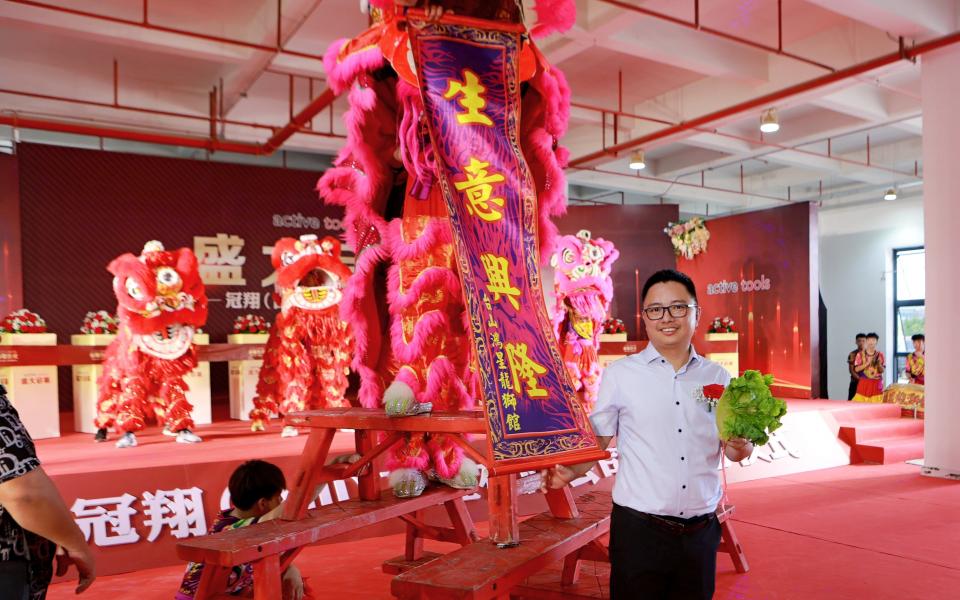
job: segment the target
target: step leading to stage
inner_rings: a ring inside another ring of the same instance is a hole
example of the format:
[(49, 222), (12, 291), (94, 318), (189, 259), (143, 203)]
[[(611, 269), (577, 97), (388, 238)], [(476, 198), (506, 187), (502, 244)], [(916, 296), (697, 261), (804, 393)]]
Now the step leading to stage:
[(900, 406), (892, 404), (852, 404), (833, 413), (839, 425), (839, 438), (851, 446), (851, 463), (868, 463), (886, 464), (924, 457), (924, 420), (901, 417)]

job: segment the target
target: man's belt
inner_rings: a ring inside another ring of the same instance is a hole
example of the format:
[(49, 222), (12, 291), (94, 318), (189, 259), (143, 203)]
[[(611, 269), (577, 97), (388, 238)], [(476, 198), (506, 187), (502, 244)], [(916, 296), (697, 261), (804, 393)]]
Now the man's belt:
[(696, 532), (708, 526), (716, 517), (715, 513), (710, 513), (686, 519), (666, 516), (654, 515), (625, 507), (630, 514), (658, 528), (675, 535), (688, 535)]

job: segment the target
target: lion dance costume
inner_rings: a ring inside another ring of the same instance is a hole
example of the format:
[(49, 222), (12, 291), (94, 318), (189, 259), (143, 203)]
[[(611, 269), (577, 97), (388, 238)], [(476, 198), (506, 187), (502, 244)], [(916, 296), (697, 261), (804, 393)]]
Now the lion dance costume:
[(182, 377), (197, 367), (197, 352), (192, 340), (196, 329), (204, 325), (207, 317), (207, 298), (194, 253), (186, 248), (167, 252), (159, 241), (151, 241), (145, 245), (140, 257), (127, 253), (113, 260), (107, 268), (114, 275), (113, 288), (118, 301), (119, 333), (107, 349), (99, 385), (96, 425), (98, 429), (95, 440), (104, 442), (109, 427), (123, 433), (117, 447), (136, 446), (135, 433), (144, 428), (146, 420), (151, 417), (164, 424), (164, 433), (176, 436), (177, 442), (194, 443), (202, 440), (193, 433), (192, 408), (185, 395), (188, 388)]
[[(347, 325), (340, 318), (338, 309), (350, 271), (341, 260), (341, 243), (330, 236), (319, 240), (313, 235), (303, 235), (299, 240), (284, 238), (278, 241), (273, 250), (272, 263), (277, 274), (276, 291), (281, 309), (271, 329), (257, 386), (257, 394), (250, 414), (252, 431), (263, 431), (272, 414), (282, 415), (307, 409), (350, 406), (343, 396), (347, 388), (352, 341)], [(289, 426), (282, 431), (284, 437), (297, 435), (297, 429)]]
[(592, 239), (590, 231), (582, 230), (575, 235), (568, 235), (560, 237), (550, 264), (555, 268), (555, 304), (553, 319), (562, 354), (574, 384), (582, 393), (582, 400), (585, 410), (590, 411), (596, 402), (601, 370), (598, 357), (599, 338), (613, 295), (611, 272), (613, 262), (620, 256), (612, 243), (601, 238)]
[[(358, 255), (355, 273), (346, 287), (340, 315), (353, 326), (357, 344), (352, 367), (360, 374), (359, 403), (369, 408), (384, 406), (389, 415), (407, 415), (430, 411), (475, 408), (478, 388), (461, 283), (456, 271), (453, 232), (438, 177), (434, 142), (428, 126), (415, 67), (408, 58), (410, 42), (396, 6), (414, 6), (417, 2), (372, 0), (374, 25), (355, 39), (335, 41), (324, 59), (329, 84), (337, 94), (349, 90), (348, 138), (334, 165), (319, 181), (317, 190), (326, 202), (346, 207), (346, 239)], [(565, 211), (565, 181), (562, 169), (568, 154), (557, 142), (564, 133), (569, 112), (569, 91), (562, 73), (550, 67), (525, 34), (520, 59), (523, 94), (519, 142), (531, 170), (537, 193), (541, 258), (548, 257), (556, 230), (549, 219)], [(412, 434), (388, 451), (386, 465), (392, 472), (391, 483), (398, 497), (421, 494), (430, 476), (454, 486), (473, 487), (478, 469), (456, 442), (443, 435)], [(517, 0), (448, 0), (437, 2), (456, 16), (522, 24), (522, 8)], [(576, 13), (573, 1), (538, 2), (539, 23), (532, 31), (534, 37), (571, 27)], [(483, 90), (467, 77), (460, 91), (464, 108), (480, 106), (469, 90)], [(484, 163), (477, 163), (473, 172), (481, 178)], [(493, 206), (480, 203), (480, 212)]]

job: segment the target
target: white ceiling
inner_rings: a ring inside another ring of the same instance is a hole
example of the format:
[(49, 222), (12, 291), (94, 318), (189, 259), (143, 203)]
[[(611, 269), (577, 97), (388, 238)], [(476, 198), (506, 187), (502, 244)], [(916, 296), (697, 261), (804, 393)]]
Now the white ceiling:
[[(957, 31), (959, 0), (700, 0), (699, 30), (676, 21), (694, 21), (694, 0), (577, 0), (578, 22), (571, 32), (542, 41), (543, 51), (569, 76), (574, 103), (567, 143), (575, 163), (602, 150), (601, 108), (607, 111), (606, 144), (613, 145), (612, 113), (622, 106), (617, 142), (655, 135), (644, 147), (648, 168), (637, 175), (626, 168), (630, 151), (596, 158), (568, 171), (572, 198), (592, 198), (609, 190), (622, 191), (625, 202), (675, 202), (687, 213), (714, 214), (780, 205), (797, 200), (822, 200), (825, 208), (879, 200), (885, 187), (905, 185), (902, 196), (922, 193), (920, 65), (906, 60), (776, 101), (782, 130), (761, 138), (758, 128), (761, 107), (740, 111), (664, 138), (655, 134), (669, 124), (689, 121), (827, 74), (898, 50), (898, 35), (909, 46)], [(359, 33), (367, 21), (356, 0), (168, 0), (4, 0), (0, 2), (0, 115), (74, 122), (200, 138), (209, 137), (210, 91), (222, 87), (220, 139), (260, 144), (326, 88), (320, 56), (335, 39)], [(311, 121), (312, 130), (293, 134), (282, 149), (328, 156), (342, 145), (344, 100), (340, 98)], [(782, 8), (782, 40), (778, 39), (778, 3)], [(621, 201), (619, 196), (604, 196), (602, 201)]]

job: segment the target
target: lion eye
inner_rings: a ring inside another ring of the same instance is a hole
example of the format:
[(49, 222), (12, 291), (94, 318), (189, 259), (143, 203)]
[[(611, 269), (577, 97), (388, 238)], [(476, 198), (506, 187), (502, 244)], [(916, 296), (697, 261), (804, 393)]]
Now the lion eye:
[(162, 286), (171, 287), (175, 286), (181, 282), (180, 276), (175, 269), (167, 267), (162, 267), (157, 270), (157, 282)]
[(129, 296), (135, 300), (140, 301), (144, 299), (144, 294), (138, 283), (132, 278), (128, 278), (125, 283), (125, 287), (127, 292)]
[(569, 249), (564, 249), (562, 257), (564, 262), (568, 264), (573, 264), (575, 260), (574, 253)]
[(281, 261), (284, 266), (289, 266), (295, 262), (295, 257), (293, 253), (289, 252), (283, 252), (281, 256)]

